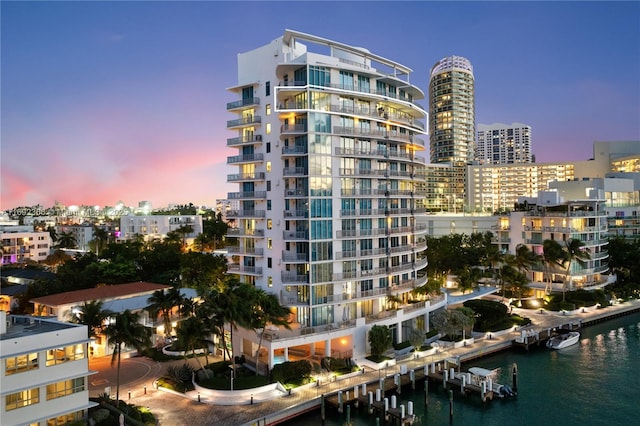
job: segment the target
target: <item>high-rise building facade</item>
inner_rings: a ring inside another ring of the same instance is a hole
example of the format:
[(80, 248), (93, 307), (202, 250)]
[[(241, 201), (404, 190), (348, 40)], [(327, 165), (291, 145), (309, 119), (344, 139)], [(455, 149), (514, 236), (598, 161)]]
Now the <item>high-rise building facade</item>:
[[(238, 55), (238, 84), (229, 89), (239, 99), (227, 104), (227, 110), (237, 115), (226, 127), (237, 134), (227, 141), (227, 146), (238, 149), (238, 155), (228, 157), (228, 164), (237, 166), (239, 171), (226, 179), (239, 184), (239, 191), (227, 194), (230, 200), (239, 200), (239, 209), (228, 212), (227, 217), (236, 219), (238, 225), (229, 236), (239, 240), (229, 269), (243, 280), (278, 296), (281, 303), (292, 311), (292, 330), (270, 330), (265, 337), (259, 362), (271, 366), (295, 356), (363, 357), (367, 351), (366, 331), (375, 324), (391, 326), (397, 342), (405, 340), (413, 328), (425, 329), (428, 312), (435, 307), (432, 302), (410, 303), (412, 289), (426, 284), (425, 228), (415, 222), (423, 196), (417, 193), (413, 180), (425, 163), (423, 137), (426, 112), (416, 101), (424, 97), (423, 92), (409, 81), (410, 68), (353, 46), (289, 30), (266, 46)], [(236, 340), (234, 352), (255, 359), (259, 338), (255, 331), (241, 330), (242, 338)]]
[(478, 127), (476, 143), (476, 161), (482, 164), (500, 164), (531, 163), (533, 159), (531, 148), (531, 127), (525, 124), (517, 123), (513, 123), (510, 125), (499, 123), (495, 123), (490, 125), (479, 124)]
[(437, 163), (448, 162), (454, 164), (466, 164), (474, 160), (475, 142), (475, 83), (472, 65), (468, 59), (458, 56), (449, 56), (438, 61), (431, 69), (429, 84), (429, 117), (430, 157), (431, 163)]

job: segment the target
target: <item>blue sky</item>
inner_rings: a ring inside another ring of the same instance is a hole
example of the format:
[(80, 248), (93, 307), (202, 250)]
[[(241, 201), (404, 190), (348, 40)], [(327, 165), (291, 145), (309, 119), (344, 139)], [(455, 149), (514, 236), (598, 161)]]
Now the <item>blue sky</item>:
[(233, 118), (224, 106), (235, 97), (224, 90), (236, 84), (236, 54), (262, 46), (291, 29), (361, 47), (413, 68), (412, 82), (427, 92), (429, 70), (437, 60), (453, 54), (466, 57), (473, 63), (476, 82), (476, 121), (483, 124), (521, 122), (532, 126), (533, 150), (538, 162), (590, 159), (594, 140), (640, 140), (640, 2), (438, 2), (424, 1), (284, 2), (210, 1), (188, 2), (151, 1), (131, 2), (1, 2), (1, 193), (0, 208), (37, 204), (49, 206), (56, 200), (68, 204), (114, 205), (119, 199), (132, 206), (145, 199), (157, 207), (172, 203), (212, 204), (238, 187), (224, 182), (237, 169), (226, 165), (226, 157), (238, 153), (226, 147), (226, 139), (234, 135), (226, 129), (226, 121)]

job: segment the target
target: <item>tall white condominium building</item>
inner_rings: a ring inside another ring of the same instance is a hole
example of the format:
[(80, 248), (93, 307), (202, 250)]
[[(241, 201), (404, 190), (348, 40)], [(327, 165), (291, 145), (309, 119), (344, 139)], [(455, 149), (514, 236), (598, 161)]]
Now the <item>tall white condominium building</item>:
[(475, 94), (473, 68), (469, 60), (459, 56), (449, 56), (438, 61), (431, 69), (429, 84), (429, 110), (430, 156), (431, 163), (439, 163), (446, 162), (454, 164), (468, 164), (474, 159), (475, 143)]
[[(237, 174), (228, 175), (228, 182), (238, 182), (240, 191), (228, 194), (228, 199), (239, 200), (239, 209), (228, 213), (228, 218), (236, 217), (239, 226), (228, 235), (239, 238), (238, 248), (232, 253), (237, 261), (228, 267), (245, 281), (274, 294), (292, 311), (293, 330), (268, 330), (263, 362), (270, 366), (294, 356), (363, 357), (367, 352), (367, 330), (375, 324), (391, 326), (396, 341), (405, 341), (413, 328), (425, 329), (430, 302), (408, 304), (411, 290), (426, 284), (425, 227), (416, 225), (415, 206), (418, 198), (412, 176), (426, 160), (416, 154), (424, 149), (422, 122), (427, 113), (415, 101), (424, 97), (420, 89), (409, 82), (409, 68), (360, 48), (287, 29), (283, 36), (260, 48), (238, 55), (238, 84), (228, 89), (240, 99), (227, 104), (227, 110), (238, 115), (226, 125), (237, 134), (226, 142), (240, 152), (226, 162), (238, 166)], [(255, 360), (259, 337), (255, 331), (242, 330), (243, 338), (235, 340), (234, 352)]]
[(499, 123), (495, 123), (490, 125), (479, 124), (478, 127), (476, 143), (476, 161), (482, 164), (502, 164), (525, 163), (531, 163), (533, 159), (531, 148), (531, 127), (527, 125), (519, 123), (513, 123), (510, 125)]
[(72, 424), (86, 420), (87, 410), (97, 404), (89, 401), (89, 388), (88, 377), (90, 373), (87, 355), (88, 339), (86, 326), (64, 323), (54, 320), (27, 316), (7, 315), (5, 311), (0, 311), (0, 391), (1, 395), (0, 410), (0, 417), (2, 425), (38, 425), (42, 426)]

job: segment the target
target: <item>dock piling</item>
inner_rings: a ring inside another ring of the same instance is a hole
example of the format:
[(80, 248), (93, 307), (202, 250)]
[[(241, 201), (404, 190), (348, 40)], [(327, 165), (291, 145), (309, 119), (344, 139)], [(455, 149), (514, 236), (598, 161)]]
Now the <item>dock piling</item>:
[(453, 421), (453, 391), (451, 390), (449, 390), (449, 394), (450, 408), (449, 413), (450, 419), (450, 423), (454, 422)]
[(324, 424), (324, 422), (326, 417), (325, 412), (325, 396), (323, 393), (321, 396), (321, 419)]
[(512, 388), (514, 392), (517, 392), (517, 365), (515, 362), (512, 367)]

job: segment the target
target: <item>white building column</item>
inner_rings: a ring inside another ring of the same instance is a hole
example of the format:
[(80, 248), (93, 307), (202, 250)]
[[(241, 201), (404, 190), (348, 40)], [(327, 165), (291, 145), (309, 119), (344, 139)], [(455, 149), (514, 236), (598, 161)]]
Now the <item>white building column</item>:
[(288, 347), (285, 347), (284, 350), (284, 361), (287, 362), (289, 361), (288, 352)]
[(274, 349), (270, 346), (269, 345), (268, 354), (268, 367), (270, 371), (273, 368), (274, 364), (274, 358), (275, 360), (274, 353)]
[(329, 340), (325, 340), (325, 357), (330, 357), (331, 355), (331, 341)]
[(398, 344), (402, 342), (402, 322), (398, 322), (396, 325), (396, 332), (397, 330), (396, 337), (396, 342), (394, 343)]

